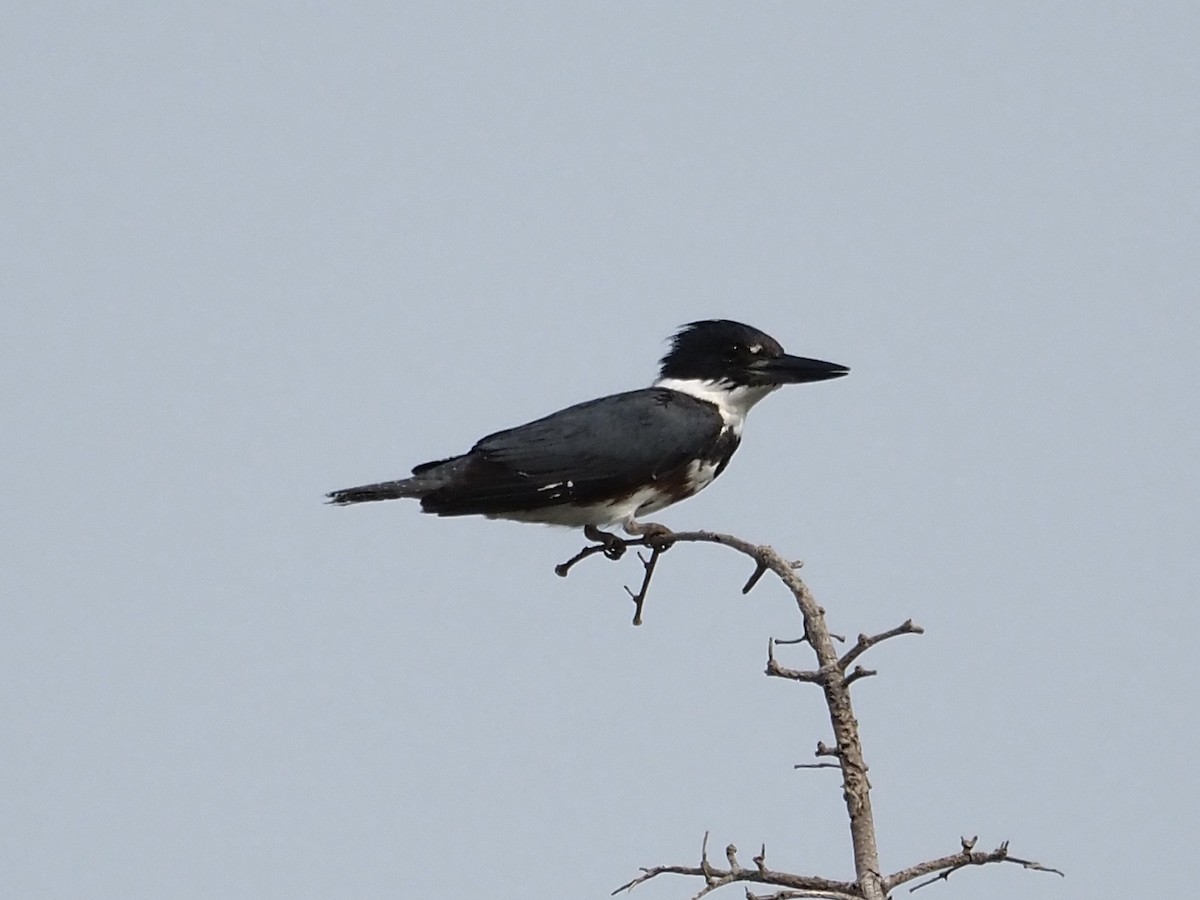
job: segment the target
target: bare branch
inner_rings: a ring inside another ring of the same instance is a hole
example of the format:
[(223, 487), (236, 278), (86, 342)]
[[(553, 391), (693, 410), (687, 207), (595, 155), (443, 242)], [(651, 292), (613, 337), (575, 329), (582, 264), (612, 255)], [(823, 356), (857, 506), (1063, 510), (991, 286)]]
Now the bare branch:
[(947, 880), (952, 873), (968, 866), (978, 866), (996, 863), (1015, 863), (1026, 869), (1051, 873), (1066, 877), (1062, 871), (1048, 867), (1034, 861), (1010, 856), (1008, 852), (1008, 841), (1004, 842), (992, 852), (974, 851), (977, 838), (964, 839), (960, 852), (920, 863), (890, 875), (884, 879), (884, 887), (889, 891), (898, 886), (936, 872), (935, 876), (919, 883), (909, 889), (910, 893), (941, 880)]
[[(625, 539), (612, 535), (606, 535), (603, 541), (585, 547), (571, 558), (555, 567), (555, 573), (561, 577), (566, 577), (575, 565), (593, 555), (602, 554), (613, 560), (618, 560), (627, 548), (634, 547), (646, 547), (652, 550), (664, 551), (676, 543), (713, 543), (726, 545), (748, 556), (764, 568), (764, 572), (768, 570), (776, 570), (777, 565), (790, 569), (791, 564), (784, 561), (768, 546), (759, 547), (732, 535), (706, 531), (686, 532), (665, 532), (657, 530), (641, 536)], [(756, 584), (760, 576), (751, 578)], [(749, 582), (746, 591), (754, 586)]]
[(825, 897), (834, 900), (863, 900), (855, 884), (783, 872), (774, 872), (766, 868), (765, 844), (754, 859), (755, 869), (743, 869), (736, 862), (736, 847), (731, 844), (726, 847), (726, 856), (729, 863), (729, 869), (716, 869), (709, 863), (707, 855), (708, 831), (702, 841), (700, 866), (659, 866), (640, 869), (642, 874), (613, 891), (613, 895), (623, 892), (663, 874), (675, 874), (703, 878), (706, 886), (692, 898), (696, 900), (712, 891), (736, 882), (747, 882), (790, 889), (800, 892), (793, 896)]
[(827, 897), (836, 900), (863, 900), (856, 884), (769, 870), (748, 869), (730, 870), (709, 868), (707, 874), (703, 868), (687, 866), (658, 866), (642, 869), (641, 875), (613, 891), (613, 895), (631, 890), (635, 887), (663, 874), (672, 874), (704, 878), (705, 886), (694, 898), (699, 898), (721, 887), (740, 882), (751, 883), (791, 889), (798, 892), (795, 896)]
[(905, 634), (924, 634), (924, 629), (920, 626), (916, 625), (909, 619), (899, 626), (876, 635), (870, 636), (863, 634), (859, 635), (855, 645), (838, 662), (839, 668), (843, 671), (868, 649), (885, 640)]
[[(747, 887), (745, 894), (746, 900), (792, 900), (792, 898), (828, 898), (832, 900), (843, 900), (848, 896), (839, 892), (830, 892), (810, 890), (799, 891), (793, 890), (783, 890), (770, 894), (756, 894)], [(855, 895), (848, 895), (856, 899)]]
[(780, 665), (772, 654), (769, 658), (765, 673), (769, 676), (783, 678), (797, 681), (813, 683), (820, 683), (825, 677), (821, 672), (809, 670), (795, 670)]

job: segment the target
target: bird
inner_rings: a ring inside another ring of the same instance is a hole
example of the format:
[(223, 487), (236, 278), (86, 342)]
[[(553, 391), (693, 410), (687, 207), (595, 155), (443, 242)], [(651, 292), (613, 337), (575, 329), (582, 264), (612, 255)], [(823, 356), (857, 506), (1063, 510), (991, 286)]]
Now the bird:
[(648, 537), (672, 533), (667, 527), (638, 519), (692, 496), (712, 483), (725, 469), (739, 445), (747, 412), (766, 396), (784, 385), (829, 380), (849, 374), (844, 365), (786, 354), (778, 341), (754, 327), (726, 319), (707, 319), (683, 325), (674, 334), (660, 364), (659, 376), (650, 387), (614, 394), (573, 405), (526, 424), (481, 437), (467, 453), (416, 465), (410, 477), (335, 490), (326, 495), (327, 502), (340, 506), (401, 498), (418, 499), (422, 512), (442, 516), (480, 515), (487, 518), (582, 528), (586, 537), (617, 551), (626, 541), (602, 528), (620, 526), (628, 535)]

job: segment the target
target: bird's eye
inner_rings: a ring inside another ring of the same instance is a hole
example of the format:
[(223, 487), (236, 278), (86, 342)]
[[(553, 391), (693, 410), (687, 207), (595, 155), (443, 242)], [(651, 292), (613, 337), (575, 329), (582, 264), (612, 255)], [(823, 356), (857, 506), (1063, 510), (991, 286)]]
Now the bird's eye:
[(730, 362), (745, 364), (758, 357), (762, 351), (762, 345), (758, 344), (746, 345), (739, 344), (733, 346), (729, 352), (728, 358)]

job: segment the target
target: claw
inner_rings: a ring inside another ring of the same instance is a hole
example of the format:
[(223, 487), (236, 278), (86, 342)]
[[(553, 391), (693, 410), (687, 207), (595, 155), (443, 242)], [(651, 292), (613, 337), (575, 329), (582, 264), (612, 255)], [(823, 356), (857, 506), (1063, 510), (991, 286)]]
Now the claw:
[(674, 532), (666, 526), (654, 522), (641, 523), (631, 519), (622, 524), (627, 533), (645, 538), (647, 545), (653, 550), (660, 552), (664, 551), (671, 546)]
[(593, 525), (584, 526), (584, 535), (588, 540), (604, 545), (603, 553), (609, 560), (616, 560), (622, 557), (626, 549), (626, 543), (623, 539), (616, 535), (602, 530)]

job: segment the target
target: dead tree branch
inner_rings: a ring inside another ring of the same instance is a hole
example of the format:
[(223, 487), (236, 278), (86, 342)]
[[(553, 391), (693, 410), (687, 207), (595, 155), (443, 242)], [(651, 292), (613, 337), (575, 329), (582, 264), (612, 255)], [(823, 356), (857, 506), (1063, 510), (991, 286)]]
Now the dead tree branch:
[[(677, 543), (711, 543), (724, 545), (752, 559), (755, 567), (741, 591), (749, 592), (767, 572), (774, 573), (792, 595), (804, 623), (803, 637), (797, 641), (769, 641), (766, 675), (818, 685), (822, 690), (836, 743), (831, 747), (819, 741), (815, 756), (832, 758), (835, 762), (800, 765), (796, 768), (839, 768), (842, 774), (843, 796), (849, 820), (856, 878), (853, 883), (771, 870), (766, 867), (765, 846), (754, 860), (753, 870), (739, 866), (734, 845), (726, 847), (727, 869), (713, 867), (707, 856), (708, 833), (703, 839), (700, 866), (658, 866), (641, 869), (641, 874), (612, 892), (620, 893), (666, 873), (702, 878), (705, 884), (694, 900), (729, 884), (743, 882), (779, 888), (774, 894), (756, 895), (747, 890), (747, 900), (786, 900), (811, 897), (838, 900), (885, 900), (891, 888), (928, 875), (935, 875), (911, 890), (948, 877), (953, 872), (968, 866), (1007, 862), (1035, 870), (1062, 873), (1035, 862), (1008, 856), (1007, 841), (991, 853), (974, 852), (974, 840), (963, 841), (961, 853), (919, 863), (885, 878), (881, 873), (870, 796), (871, 785), (850, 697), (850, 686), (877, 673), (860, 665), (846, 671), (866, 651), (885, 640), (905, 634), (923, 634), (923, 629), (910, 621), (875, 635), (860, 634), (854, 645), (839, 658), (833, 641), (843, 639), (827, 630), (824, 611), (796, 573), (799, 563), (787, 560), (767, 545), (756, 545), (731, 535), (704, 530), (650, 535), (629, 540), (611, 539), (585, 548), (554, 570), (564, 578), (580, 561), (600, 553), (617, 560), (629, 546), (650, 548), (650, 559), (641, 558), (644, 574), (638, 593), (626, 588), (635, 605), (634, 624), (640, 624), (643, 605), (660, 555)], [(816, 656), (817, 667), (808, 671), (783, 667), (775, 658), (774, 647), (786, 643), (808, 643)]]
[(812, 876), (804, 876), (772, 871), (765, 866), (765, 848), (755, 859), (756, 868), (752, 869), (741, 868), (736, 862), (736, 848), (731, 845), (726, 852), (730, 865), (728, 869), (714, 868), (709, 861), (707, 854), (708, 833), (706, 831), (702, 845), (701, 857), (699, 866), (659, 866), (641, 869), (642, 874), (614, 890), (613, 895), (627, 891), (662, 874), (674, 874), (703, 878), (706, 887), (693, 896), (696, 900), (717, 889), (738, 882), (752, 883), (791, 889), (796, 897), (824, 897), (836, 900), (861, 900), (855, 883), (840, 882)]

